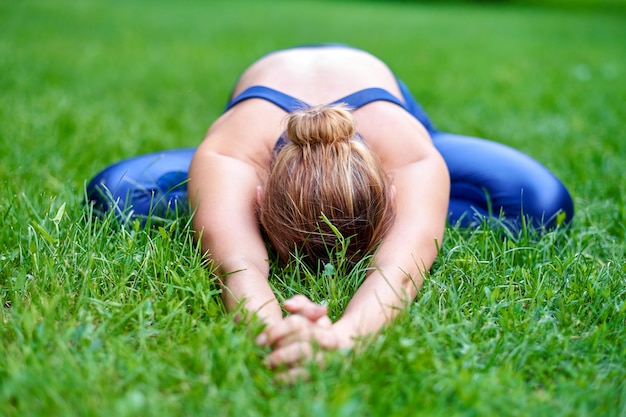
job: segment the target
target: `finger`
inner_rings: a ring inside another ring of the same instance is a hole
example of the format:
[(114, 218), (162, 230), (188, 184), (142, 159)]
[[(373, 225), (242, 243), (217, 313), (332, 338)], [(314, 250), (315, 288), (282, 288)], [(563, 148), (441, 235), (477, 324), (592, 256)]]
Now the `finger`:
[(283, 372), (278, 373), (275, 377), (275, 380), (281, 383), (290, 385), (295, 383), (299, 381), (308, 380), (310, 376), (309, 372), (307, 369), (300, 367), (296, 367)]
[(284, 347), (289, 345), (296, 344), (304, 342), (309, 342), (312, 338), (312, 330), (305, 328), (299, 331), (291, 333), (275, 341), (272, 345), (272, 349), (276, 350)]
[(315, 321), (315, 324), (319, 326), (327, 328), (332, 327), (333, 324), (330, 318), (326, 315), (324, 315), (324, 316)]
[(298, 315), (291, 315), (269, 326), (256, 338), (256, 343), (261, 346), (274, 345), (280, 340), (294, 334), (302, 333), (306, 329), (313, 325), (309, 320), (302, 316)]
[(297, 343), (293, 343), (284, 347), (275, 350), (269, 354), (266, 360), (266, 364), (273, 369), (282, 366), (292, 367), (300, 363), (307, 359), (311, 358), (313, 354), (313, 350), (311, 346), (308, 342), (299, 342)]
[(283, 302), (283, 305), (288, 312), (301, 315), (312, 321), (315, 321), (327, 314), (327, 307), (314, 303), (305, 296), (303, 295), (297, 295)]
[(324, 350), (331, 350), (339, 347), (339, 339), (332, 326), (329, 319), (327, 324), (323, 318), (314, 323), (309, 323), (309, 325), (295, 332), (290, 333), (277, 340), (272, 345), (274, 351), (292, 344), (297, 344), (303, 342), (307, 342)]

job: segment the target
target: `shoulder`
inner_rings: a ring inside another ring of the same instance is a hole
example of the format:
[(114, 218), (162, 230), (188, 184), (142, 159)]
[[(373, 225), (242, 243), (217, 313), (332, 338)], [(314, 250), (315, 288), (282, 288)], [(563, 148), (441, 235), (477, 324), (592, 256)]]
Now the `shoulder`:
[(372, 103), (354, 112), (358, 129), (367, 144), (379, 157), (385, 170), (389, 172), (401, 167), (424, 159), (437, 152), (427, 131), (422, 124), (405, 110), (395, 104), (381, 101)]
[(269, 165), (273, 148), (276, 142), (284, 129), (284, 122), (285, 112), (270, 103), (256, 99), (251, 99), (240, 103), (219, 117), (210, 127), (200, 147), (203, 151), (231, 157), (254, 166), (260, 170), (266, 170)]

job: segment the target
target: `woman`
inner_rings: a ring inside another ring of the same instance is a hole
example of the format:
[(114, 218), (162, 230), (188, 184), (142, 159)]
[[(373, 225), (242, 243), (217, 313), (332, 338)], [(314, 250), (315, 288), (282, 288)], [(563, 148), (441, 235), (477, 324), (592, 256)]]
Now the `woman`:
[[(257, 343), (272, 347), (268, 360), (271, 366), (286, 365), (296, 370), (299, 363), (312, 354), (312, 342), (326, 349), (350, 347), (359, 337), (375, 333), (416, 297), (424, 276), (435, 260), (447, 221), (465, 226), (490, 218), (501, 218), (512, 229), (525, 222), (538, 228), (552, 227), (563, 212), (567, 223), (573, 215), (573, 203), (564, 185), (540, 164), (513, 149), (484, 140), (438, 132), (401, 82), (382, 61), (363, 51), (335, 44), (294, 48), (271, 53), (251, 65), (238, 80), (225, 113), (213, 123), (199, 149), (150, 155), (126, 161), (101, 173), (87, 188), (98, 209), (134, 210), (136, 215), (167, 209), (185, 196), (184, 186), (176, 187), (194, 154), (188, 173), (188, 194), (195, 230), (201, 231), (202, 247), (214, 261), (223, 280), (225, 305), (231, 311), (241, 306), (267, 324)], [(296, 251), (315, 268), (335, 239), (331, 225), (350, 241), (349, 255), (356, 259), (375, 249), (371, 271), (337, 322), (331, 323), (324, 308), (299, 295), (283, 304), (289, 315), (283, 318), (280, 306), (268, 283), (269, 265), (264, 235), (285, 262)]]

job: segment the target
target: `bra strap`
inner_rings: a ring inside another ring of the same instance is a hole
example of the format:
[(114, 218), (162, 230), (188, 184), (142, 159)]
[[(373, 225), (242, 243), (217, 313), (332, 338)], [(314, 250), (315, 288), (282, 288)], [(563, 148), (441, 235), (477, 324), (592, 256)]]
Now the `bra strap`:
[(228, 110), (244, 100), (255, 98), (263, 99), (272, 103), (284, 110), (288, 112), (292, 112), (301, 109), (311, 107), (308, 104), (298, 99), (286, 94), (268, 87), (260, 86), (252, 86), (245, 90), (229, 102), (226, 108)]
[(370, 103), (377, 101), (387, 101), (398, 105), (405, 109), (406, 109), (406, 105), (398, 98), (382, 88), (374, 87), (373, 88), (369, 88), (358, 91), (333, 102), (332, 104), (344, 103), (354, 109), (358, 109)]

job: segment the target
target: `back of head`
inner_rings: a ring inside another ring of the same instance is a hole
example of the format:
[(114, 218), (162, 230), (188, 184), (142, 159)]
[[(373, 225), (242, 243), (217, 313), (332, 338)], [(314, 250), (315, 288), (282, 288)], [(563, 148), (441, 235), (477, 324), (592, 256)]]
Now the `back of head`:
[(303, 260), (314, 269), (320, 261), (327, 262), (330, 249), (336, 247), (337, 237), (333, 228), (349, 241), (347, 256), (354, 260), (366, 254), (378, 243), (393, 221), (394, 215), (389, 180), (375, 154), (357, 136), (356, 124), (348, 108), (342, 105), (315, 107), (291, 113), (287, 121), (287, 135), (291, 142), (278, 153), (269, 173), (260, 210), (261, 223), (273, 246), (285, 262), (294, 251), (304, 256)]

